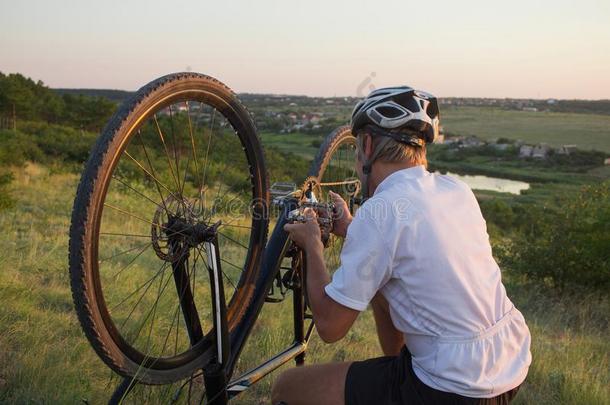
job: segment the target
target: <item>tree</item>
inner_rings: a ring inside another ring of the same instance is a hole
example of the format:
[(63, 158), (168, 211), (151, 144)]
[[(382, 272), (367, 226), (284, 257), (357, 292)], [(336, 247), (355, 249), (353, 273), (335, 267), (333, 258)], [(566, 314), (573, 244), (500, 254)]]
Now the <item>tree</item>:
[(536, 215), (529, 216), (532, 229), (514, 243), (508, 255), (504, 258), (509, 266), (533, 279), (545, 280), (560, 289), (572, 286), (580, 286), (603, 289), (610, 287), (610, 215), (610, 181), (584, 187), (579, 194), (565, 199), (560, 210), (556, 211), (543, 210)]

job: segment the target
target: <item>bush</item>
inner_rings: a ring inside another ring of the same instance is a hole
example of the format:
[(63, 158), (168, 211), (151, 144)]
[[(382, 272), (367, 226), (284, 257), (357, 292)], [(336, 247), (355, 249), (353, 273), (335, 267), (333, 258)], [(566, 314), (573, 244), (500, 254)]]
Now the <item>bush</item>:
[(87, 158), (94, 142), (96, 138), (96, 134), (59, 125), (51, 125), (44, 123), (30, 123), (22, 124), (20, 130), (26, 133), (33, 144), (35, 144), (43, 153), (45, 160), (55, 160), (73, 162), (84, 162)]
[(491, 222), (502, 229), (508, 229), (512, 228), (516, 217), (512, 207), (503, 200), (494, 198), (494, 199), (482, 201), (480, 204), (481, 209), (487, 222)]
[(40, 162), (44, 160), (44, 153), (32, 139), (31, 137), (19, 131), (0, 130), (0, 143), (2, 146), (0, 149), (0, 166), (21, 166), (28, 160)]
[(96, 138), (95, 134), (63, 126), (40, 123), (27, 122), (22, 124), (19, 131), (5, 130), (0, 130), (0, 143), (2, 147), (0, 151), (0, 166), (5, 165), (19, 166), (28, 161), (32, 161), (40, 163), (60, 162), (81, 163), (86, 160)]
[(312, 140), (311, 143), (310, 143), (312, 147), (319, 148), (322, 144), (323, 141), (320, 139), (316, 139)]
[(529, 216), (529, 231), (515, 241), (509, 251), (502, 259), (508, 266), (532, 279), (543, 280), (560, 289), (578, 286), (603, 289), (610, 287), (610, 213), (610, 180), (597, 185), (584, 187), (578, 195), (568, 197), (564, 200), (560, 210), (543, 209), (536, 215)]
[(10, 195), (8, 187), (13, 179), (12, 173), (0, 173), (0, 210), (12, 207), (14, 205), (14, 201)]
[(12, 74), (6, 75), (0, 72), (0, 115), (10, 117), (15, 114), (17, 118), (18, 129), (22, 121), (40, 121), (71, 126), (91, 131), (100, 131), (117, 107), (114, 102), (103, 97), (93, 97), (75, 94), (65, 94), (61, 96), (46, 86), (40, 81), (36, 82), (19, 74)]

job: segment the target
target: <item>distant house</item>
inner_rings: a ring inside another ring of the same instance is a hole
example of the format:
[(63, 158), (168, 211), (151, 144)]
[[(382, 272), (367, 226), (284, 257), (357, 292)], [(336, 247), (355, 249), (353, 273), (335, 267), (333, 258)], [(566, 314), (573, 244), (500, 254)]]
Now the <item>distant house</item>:
[(445, 135), (441, 133), (439, 133), (437, 137), (434, 139), (434, 143), (441, 144), (443, 144), (445, 141)]
[(523, 111), (532, 112), (536, 112), (539, 110), (535, 107), (523, 107), (522, 109)]
[(470, 136), (464, 139), (463, 139), (460, 146), (465, 148), (472, 147), (476, 147), (485, 145), (485, 142), (482, 141), (478, 138), (474, 136)]
[(449, 145), (454, 144), (458, 144), (461, 142), (462, 138), (462, 137), (455, 136), (451, 136), (449, 137), (445, 137), (444, 142), (445, 144)]
[(309, 122), (313, 124), (316, 124), (320, 122), (321, 118), (319, 115), (315, 114), (310, 114), (309, 118)]
[(604, 166), (605, 165), (609, 166), (610, 164), (610, 158), (606, 158), (604, 162)]
[(557, 154), (566, 155), (570, 155), (570, 154), (575, 152), (577, 149), (576, 145), (564, 145), (556, 149)]
[(491, 145), (493, 148), (500, 151), (504, 151), (508, 150), (511, 145), (506, 143), (495, 143)]
[(531, 156), (534, 158), (541, 159), (545, 159), (548, 155), (551, 149), (548, 144), (542, 143), (533, 148)]
[(531, 157), (533, 149), (533, 146), (529, 145), (522, 145), (519, 150), (519, 157), (524, 158)]

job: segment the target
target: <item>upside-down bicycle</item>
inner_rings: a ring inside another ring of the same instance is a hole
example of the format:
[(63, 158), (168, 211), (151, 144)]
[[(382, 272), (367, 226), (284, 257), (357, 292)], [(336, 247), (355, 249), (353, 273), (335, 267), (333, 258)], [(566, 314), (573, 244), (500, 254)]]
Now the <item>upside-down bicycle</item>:
[[(296, 218), (305, 205), (329, 211), (327, 190), (333, 190), (352, 203), (358, 199), (359, 185), (354, 173), (355, 141), (348, 127), (341, 127), (330, 134), (320, 148), (302, 188), (282, 199), (279, 215), (270, 209), (268, 179), (262, 148), (251, 116), (229, 88), (211, 77), (193, 73), (167, 74), (143, 87), (114, 114), (95, 145), (85, 167), (74, 202), (70, 232), (69, 256), (72, 292), (80, 323), (91, 345), (107, 366), (125, 378), (110, 402), (120, 402), (135, 384), (169, 384), (203, 374), (208, 404), (222, 404), (289, 360), (302, 364), (314, 323), (306, 304), (304, 255), (288, 238), (282, 225)], [(289, 290), (293, 294), (294, 342), (283, 351), (244, 374), (233, 379), (235, 364), (265, 302), (281, 301)], [(328, 269), (337, 268), (341, 240), (330, 235), (325, 253)], [(276, 224), (267, 241), (269, 223)]]

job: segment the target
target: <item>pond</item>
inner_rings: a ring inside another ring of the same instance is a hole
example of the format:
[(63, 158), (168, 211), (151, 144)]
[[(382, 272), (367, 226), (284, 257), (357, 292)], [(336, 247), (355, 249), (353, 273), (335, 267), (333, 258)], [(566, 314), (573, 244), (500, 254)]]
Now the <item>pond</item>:
[(488, 190), (500, 192), (505, 192), (513, 194), (520, 194), (522, 190), (526, 190), (530, 187), (529, 183), (525, 182), (499, 178), (490, 177), (482, 175), (461, 175), (449, 172), (446, 173), (446, 174), (459, 179), (463, 181), (467, 184), (474, 190)]

